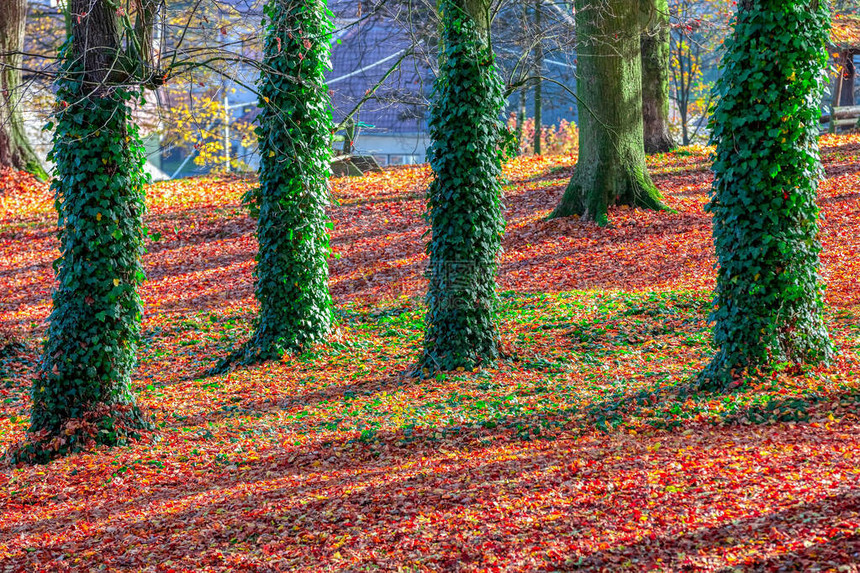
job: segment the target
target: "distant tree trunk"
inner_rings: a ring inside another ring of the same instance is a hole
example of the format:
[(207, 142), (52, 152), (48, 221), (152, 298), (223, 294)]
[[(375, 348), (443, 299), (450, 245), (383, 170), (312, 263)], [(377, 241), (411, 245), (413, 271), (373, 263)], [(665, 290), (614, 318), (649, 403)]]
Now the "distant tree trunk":
[(577, 0), (575, 19), (577, 30), (577, 54), (579, 78), (577, 84), (580, 125), (580, 155), (571, 180), (560, 203), (550, 217), (577, 215), (601, 225), (608, 224), (608, 206), (622, 204), (662, 210), (661, 195), (650, 178), (645, 162), (643, 135), (640, 40), (639, 32), (640, 20), (638, 5), (627, 0), (608, 0), (597, 3), (587, 0)]
[(537, 36), (534, 51), (534, 67), (536, 79), (534, 89), (534, 124), (533, 151), (534, 155), (541, 155), (542, 119), (542, 76), (544, 64), (544, 58), (542, 40), (542, 11), (541, 0), (535, 0), (534, 7), (534, 11), (535, 31)]
[(116, 8), (106, 0), (72, 0), (72, 44), (61, 53), (62, 66), (58, 85), (52, 158), (57, 168), (52, 188), (57, 198), (61, 255), (45, 347), (38, 374), (32, 385), (31, 431), (38, 446), (33, 458), (39, 461), (87, 447), (88, 441), (110, 445), (118, 444), (146, 423), (137, 408), (131, 386), (142, 311), (137, 287), (144, 278), (141, 259), (144, 248), (144, 199), (143, 148), (128, 104), (139, 96), (137, 88), (111, 83), (111, 70), (121, 46)]
[[(519, 90), (519, 99), (517, 112), (516, 125), (517, 154), (520, 154), (523, 149), (523, 130), (526, 117), (527, 84)], [(521, 10), (521, 19), (520, 23), (524, 32), (528, 30), (528, 4), (522, 1)], [(525, 37), (528, 39), (527, 32)]]
[[(838, 54), (836, 65), (836, 72), (833, 80), (831, 103), (831, 107), (841, 107), (841, 102), (843, 89), (844, 75), (845, 77), (844, 70), (847, 63), (848, 53), (843, 51)], [(831, 131), (834, 131), (835, 123), (831, 120)]]
[(682, 138), (681, 144), (685, 146), (690, 144), (688, 120), (689, 116), (689, 104), (691, 96), (692, 72), (695, 57), (691, 48), (690, 51), (684, 50), (687, 40), (682, 32), (677, 35), (675, 42), (675, 57), (678, 63), (677, 67), (671, 67), (670, 71), (674, 86), (675, 94), (675, 101), (679, 112)]
[(4, 0), (3, 6), (0, 10), (0, 166), (10, 167), (20, 170), (24, 170), (44, 178), (46, 176), (39, 160), (29, 142), (25, 132), (20, 108), (22, 83), (21, 65), (25, 31), (27, 0)]
[(669, 85), (671, 44), (668, 0), (642, 0), (640, 5), (645, 25), (641, 37), (642, 77), (642, 96), (644, 131), (644, 151), (649, 154), (671, 151), (676, 145), (669, 131)]
[(517, 152), (519, 154), (522, 147), (523, 132), (526, 110), (526, 89), (524, 86), (519, 93), (519, 99), (516, 120), (516, 130)]
[(841, 106), (855, 106), (855, 94), (856, 68), (852, 57), (849, 57), (846, 63), (845, 72), (845, 77), (843, 81), (843, 92), (841, 100)]
[(488, 0), (441, 0), (443, 51), (440, 55), (440, 72), (436, 80), (429, 120), (431, 142), (429, 158), (435, 177), (428, 192), (427, 214), (431, 227), (431, 238), (427, 248), (429, 256), (426, 326), (421, 371), (469, 369), (493, 362), (499, 356), (496, 320), (496, 262), (504, 226), (500, 198), (501, 157), (499, 147), (503, 126), (499, 115), (504, 107), (503, 83), (496, 69), (490, 42), (490, 5)]
[(833, 107), (851, 106), (855, 105), (854, 89), (856, 77), (856, 69), (853, 60), (853, 54), (849, 51), (842, 51), (839, 56), (833, 90)]

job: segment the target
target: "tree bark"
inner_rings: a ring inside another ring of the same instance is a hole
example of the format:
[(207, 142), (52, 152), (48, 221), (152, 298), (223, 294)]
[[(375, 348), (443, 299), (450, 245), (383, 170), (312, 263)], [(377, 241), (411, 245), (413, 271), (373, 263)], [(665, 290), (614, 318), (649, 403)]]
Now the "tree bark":
[[(63, 53), (62, 71), (57, 82), (54, 145), (51, 153), (57, 172), (51, 188), (56, 193), (61, 256), (57, 268), (57, 282), (42, 361), (32, 387), (31, 432), (37, 447), (31, 458), (40, 461), (84, 448), (89, 440), (108, 445), (119, 444), (147, 424), (136, 404), (130, 379), (135, 366), (142, 310), (137, 288), (144, 276), (140, 258), (144, 251), (144, 152), (137, 130), (130, 126), (132, 119), (129, 102), (138, 94), (137, 87), (111, 84), (111, 67), (120, 45), (115, 9), (105, 0), (72, 0), (72, 46)], [(105, 430), (86, 436), (86, 424), (69, 427), (69, 422), (83, 420)]]
[(853, 54), (850, 52), (846, 58), (844, 67), (842, 70), (843, 76), (842, 87), (841, 85), (842, 92), (840, 100), (840, 106), (843, 107), (855, 106), (855, 97), (854, 90), (856, 78), (856, 69), (853, 60)]
[(642, 97), (644, 132), (644, 151), (649, 154), (671, 151), (676, 145), (669, 131), (669, 85), (671, 44), (668, 0), (644, 0), (640, 3), (644, 26), (641, 37), (642, 81)]
[[(832, 98), (831, 103), (832, 107), (841, 107), (842, 103), (843, 86), (845, 75), (845, 68), (847, 65), (849, 57), (849, 53), (847, 51), (839, 52), (838, 60), (836, 66), (836, 72), (833, 83), (832, 92)], [(831, 123), (832, 128), (834, 124)]]
[(130, 76), (127, 69), (128, 63), (121, 49), (119, 26), (116, 9), (111, 7), (108, 2), (88, 0), (70, 0), (70, 11), (74, 39), (73, 46), (74, 57), (82, 63), (84, 84), (89, 92), (104, 92), (110, 89), (110, 85), (127, 82)]
[[(524, 123), (526, 116), (527, 85), (524, 85), (519, 92), (519, 96), (516, 120), (516, 131), (517, 155), (520, 155), (523, 149), (523, 139)], [(528, 30), (528, 5), (524, 1), (521, 6), (521, 19), (520, 23), (524, 31)], [(528, 40), (528, 34), (526, 33), (526, 44)]]
[(544, 64), (543, 46), (541, 40), (542, 31), (541, 26), (542, 13), (541, 0), (535, 0), (534, 8), (535, 12), (534, 18), (535, 22), (535, 29), (537, 37), (534, 50), (534, 66), (536, 78), (534, 89), (534, 124), (533, 153), (537, 156), (541, 155), (542, 117), (542, 76)]
[(608, 206), (621, 204), (656, 209), (664, 208), (661, 195), (650, 178), (645, 162), (643, 131), (639, 11), (637, 5), (626, 0), (608, 0), (598, 3), (588, 0), (576, 0), (576, 10), (578, 78), (577, 85), (580, 127), (580, 154), (574, 173), (562, 199), (550, 217), (577, 215), (601, 225), (608, 224)]
[(526, 88), (524, 86), (521, 90), (520, 89), (516, 120), (516, 130), (517, 154), (519, 155), (522, 148), (523, 132), (524, 123), (526, 111)]
[(45, 176), (44, 170), (25, 133), (20, 107), (22, 83), (21, 67), (24, 44), (27, 0), (4, 0), (4, 5), (0, 10), (0, 165), (30, 172), (41, 177)]

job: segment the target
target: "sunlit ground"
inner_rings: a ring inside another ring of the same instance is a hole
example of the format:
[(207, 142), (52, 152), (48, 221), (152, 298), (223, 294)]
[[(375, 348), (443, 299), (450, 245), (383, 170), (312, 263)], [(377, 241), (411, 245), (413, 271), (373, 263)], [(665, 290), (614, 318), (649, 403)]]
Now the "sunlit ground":
[[(422, 200), (430, 175), (426, 167), (397, 169), (360, 178), (334, 180), (332, 285), (339, 325), (329, 343), (287, 360), (207, 378), (200, 373), (247, 338), (255, 307), (253, 296), (254, 221), (241, 210), (238, 199), (254, 180), (203, 178), (153, 185), (148, 192), (150, 230), (162, 234), (146, 254), (145, 317), (135, 392), (157, 425), (156, 435), (130, 447), (79, 454), (40, 467), (4, 468), (0, 480), (0, 569), (59, 571), (77, 569), (188, 571), (242, 569), (265, 571), (584, 570), (857, 570), (860, 562), (860, 274), (860, 136), (826, 137), (821, 141), (828, 177), (820, 188), (828, 326), (840, 354), (835, 365), (763, 381), (722, 396), (687, 392), (687, 385), (712, 354), (707, 318), (714, 279), (709, 217), (702, 210), (711, 179), (704, 148), (653, 158), (650, 172), (675, 212), (654, 213), (618, 208), (610, 213), (612, 228), (600, 229), (573, 219), (545, 221), (562, 194), (575, 158), (517, 159), (506, 166), (504, 196), (507, 230), (499, 269), (500, 331), (507, 358), (491, 369), (443, 375), (424, 381), (406, 377), (421, 349), (424, 266)], [(30, 347), (25, 355), (0, 358), (0, 448), (18, 441), (28, 425), (28, 387), (49, 308), (56, 246), (52, 199), (44, 187), (6, 172), (0, 183), (0, 330), (14, 330)]]

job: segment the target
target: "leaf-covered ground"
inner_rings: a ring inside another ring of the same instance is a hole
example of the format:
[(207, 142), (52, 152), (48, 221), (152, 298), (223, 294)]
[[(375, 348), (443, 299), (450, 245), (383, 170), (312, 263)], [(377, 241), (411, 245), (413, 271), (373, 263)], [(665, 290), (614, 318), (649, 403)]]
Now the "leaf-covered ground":
[[(421, 347), (423, 282), (422, 199), (429, 177), (427, 167), (395, 169), (361, 178), (334, 180), (332, 287), (340, 326), (328, 344), (284, 361), (207, 378), (199, 374), (246, 338), (255, 307), (252, 289), (254, 225), (238, 204), (251, 179), (200, 178), (153, 185), (148, 192), (148, 225), (162, 238), (148, 247), (143, 340), (134, 388), (159, 430), (136, 446), (79, 454), (39, 467), (2, 468), (0, 480), (0, 570), (259, 571), (565, 571), (580, 570), (733, 571), (860, 570), (860, 260), (860, 136), (822, 139), (828, 177), (820, 191), (828, 324), (840, 354), (836, 365), (801, 373), (778, 372), (773, 379), (718, 396), (688, 392), (688, 383), (712, 353), (707, 317), (714, 277), (709, 218), (702, 211), (710, 179), (706, 150), (694, 148), (652, 159), (651, 170), (675, 214), (614, 209), (609, 230), (572, 220), (544, 220), (562, 193), (574, 160), (568, 157), (525, 159), (508, 163), (504, 190), (508, 227), (500, 269), (501, 331), (508, 359), (491, 370), (453, 373), (422, 381), (406, 377)], [(52, 201), (44, 186), (7, 171), (0, 178), (0, 327), (27, 343), (28, 352), (0, 356), (0, 449), (19, 441), (28, 424), (28, 388), (50, 304), (56, 244)]]

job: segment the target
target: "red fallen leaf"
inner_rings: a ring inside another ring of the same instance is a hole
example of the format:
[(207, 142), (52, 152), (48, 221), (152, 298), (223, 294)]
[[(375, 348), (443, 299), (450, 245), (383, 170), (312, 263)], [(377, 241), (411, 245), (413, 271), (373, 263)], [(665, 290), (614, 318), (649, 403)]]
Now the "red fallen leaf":
[[(821, 185), (823, 260), (831, 332), (841, 354), (833, 368), (778, 374), (775, 380), (712, 399), (675, 396), (671, 390), (699, 367), (710, 351), (690, 322), (704, 321), (713, 277), (709, 220), (702, 210), (710, 180), (703, 148), (650, 160), (651, 172), (678, 214), (613, 209), (614, 229), (597, 229), (574, 220), (544, 220), (568, 180), (574, 157), (522, 158), (505, 165), (505, 212), (508, 224), (500, 266), (500, 289), (516, 291), (501, 318), (502, 345), (528, 358), (483, 370), (419, 382), (401, 376), (420, 350), (420, 298), (425, 290), (422, 205), (431, 174), (426, 166), (396, 168), (358, 178), (333, 179), (332, 244), (342, 257), (331, 262), (330, 285), (343, 320), (331, 343), (301, 356), (204, 379), (195, 374), (245, 338), (255, 311), (253, 289), (254, 222), (240, 210), (240, 198), (254, 179), (206, 177), (161, 183), (147, 188), (147, 225), (163, 239), (150, 245), (145, 262), (143, 343), (133, 389), (158, 428), (159, 441), (78, 454), (43, 467), (8, 468), (0, 479), (0, 531), (0, 563), (18, 569), (242, 570), (460, 569), (467, 570), (601, 570), (613, 566), (637, 570), (737, 568), (763, 570), (851, 567), (856, 560), (859, 433), (857, 404), (846, 400), (860, 373), (856, 341), (858, 222), (860, 136), (821, 138), (828, 178)], [(43, 335), (54, 281), (51, 263), (57, 256), (51, 191), (23, 174), (11, 174), (0, 181), (17, 192), (0, 197), (0, 325), (22, 329), (31, 353)], [(25, 433), (36, 354), (27, 360), (0, 366), (0, 446), (4, 450)], [(809, 395), (822, 396), (821, 409), (809, 408), (810, 421), (744, 426), (713, 423), (730, 406), (748, 413), (745, 403), (779, 399), (778, 414), (793, 413), (793, 402)], [(640, 403), (619, 405), (620, 429), (586, 425), (579, 411), (602, 404), (617, 390), (635, 396), (648, 389)], [(671, 301), (702, 302), (696, 314)], [(677, 429), (655, 429), (653, 419), (679, 424)], [(78, 426), (82, 434), (101, 430), (91, 424)], [(499, 419), (477, 416), (494, 408)]]

